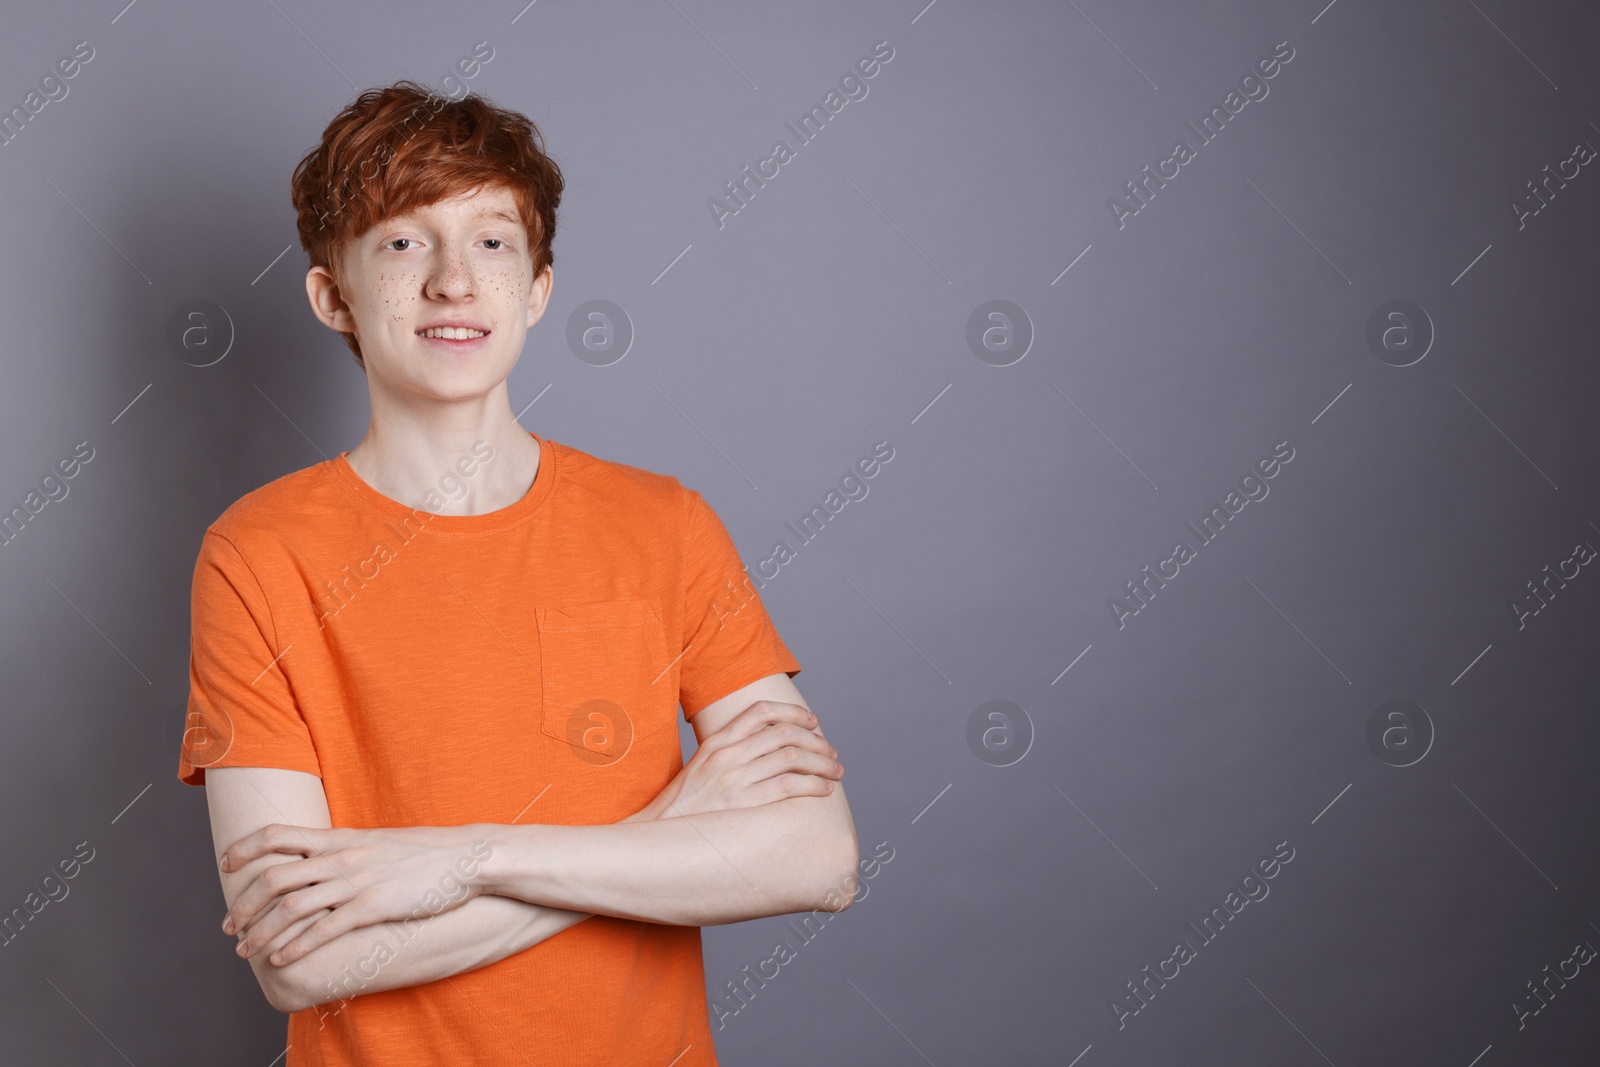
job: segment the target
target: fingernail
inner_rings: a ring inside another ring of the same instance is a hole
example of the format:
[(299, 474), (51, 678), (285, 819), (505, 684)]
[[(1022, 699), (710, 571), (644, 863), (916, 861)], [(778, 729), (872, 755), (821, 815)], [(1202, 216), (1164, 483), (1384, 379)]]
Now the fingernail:
[(227, 855), (225, 854), (219, 859), (219, 866), (221, 871), (226, 872), (229, 870), (229, 863)]
[(281, 951), (279, 952), (275, 952), (270, 958), (270, 962), (276, 965), (281, 965), (283, 962), (283, 955)]
[(243, 940), (240, 940), (236, 947), (236, 953), (241, 956), (245, 956), (247, 953), (247, 942)]
[(233, 921), (230, 917), (226, 918), (222, 926), (223, 931), (227, 934), (231, 934), (235, 933)]

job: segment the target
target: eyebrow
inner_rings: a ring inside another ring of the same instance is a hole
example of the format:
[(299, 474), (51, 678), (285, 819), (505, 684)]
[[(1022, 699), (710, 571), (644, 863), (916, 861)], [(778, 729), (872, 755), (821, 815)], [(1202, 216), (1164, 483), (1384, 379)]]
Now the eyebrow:
[[(497, 209), (480, 215), (479, 220), (497, 220), (510, 223), (518, 226), (522, 226), (522, 219), (518, 215)], [(416, 221), (415, 215), (410, 212), (384, 220), (383, 224), (396, 224)]]

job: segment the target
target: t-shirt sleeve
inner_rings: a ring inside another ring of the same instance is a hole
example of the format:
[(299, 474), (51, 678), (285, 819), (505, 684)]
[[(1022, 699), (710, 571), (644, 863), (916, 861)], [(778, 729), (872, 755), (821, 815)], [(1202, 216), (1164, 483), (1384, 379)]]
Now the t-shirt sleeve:
[(180, 746), (178, 777), (187, 784), (204, 785), (206, 767), (249, 766), (283, 768), (321, 775), (317, 754), (281, 661), (288, 649), (279, 648), (269, 604), (260, 583), (233, 543), (212, 529), (204, 536), (192, 584), (190, 682), (185, 728)]
[(723, 523), (698, 492), (688, 489), (689, 505), (680, 679), (680, 699), (686, 719), (716, 700), (758, 679), (782, 672), (794, 677), (802, 668), (774, 627)]

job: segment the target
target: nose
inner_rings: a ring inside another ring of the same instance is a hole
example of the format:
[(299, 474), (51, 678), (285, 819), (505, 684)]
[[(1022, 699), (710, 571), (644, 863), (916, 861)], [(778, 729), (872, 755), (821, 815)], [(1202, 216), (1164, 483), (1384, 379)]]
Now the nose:
[(428, 281), (428, 294), (432, 297), (455, 300), (474, 294), (475, 282), (467, 258), (460, 252), (446, 247), (433, 258), (432, 267)]

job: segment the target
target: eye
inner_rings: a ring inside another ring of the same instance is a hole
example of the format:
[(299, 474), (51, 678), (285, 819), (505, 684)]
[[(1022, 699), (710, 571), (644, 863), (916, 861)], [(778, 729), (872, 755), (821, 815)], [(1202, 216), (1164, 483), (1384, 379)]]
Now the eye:
[[(392, 248), (397, 251), (405, 251), (412, 242), (410, 238), (399, 237), (392, 239), (386, 243), (386, 247)], [(407, 247), (394, 247), (398, 245)]]
[(496, 238), (487, 238), (485, 241), (485, 245), (492, 250), (498, 250), (503, 244), (503, 240)]

